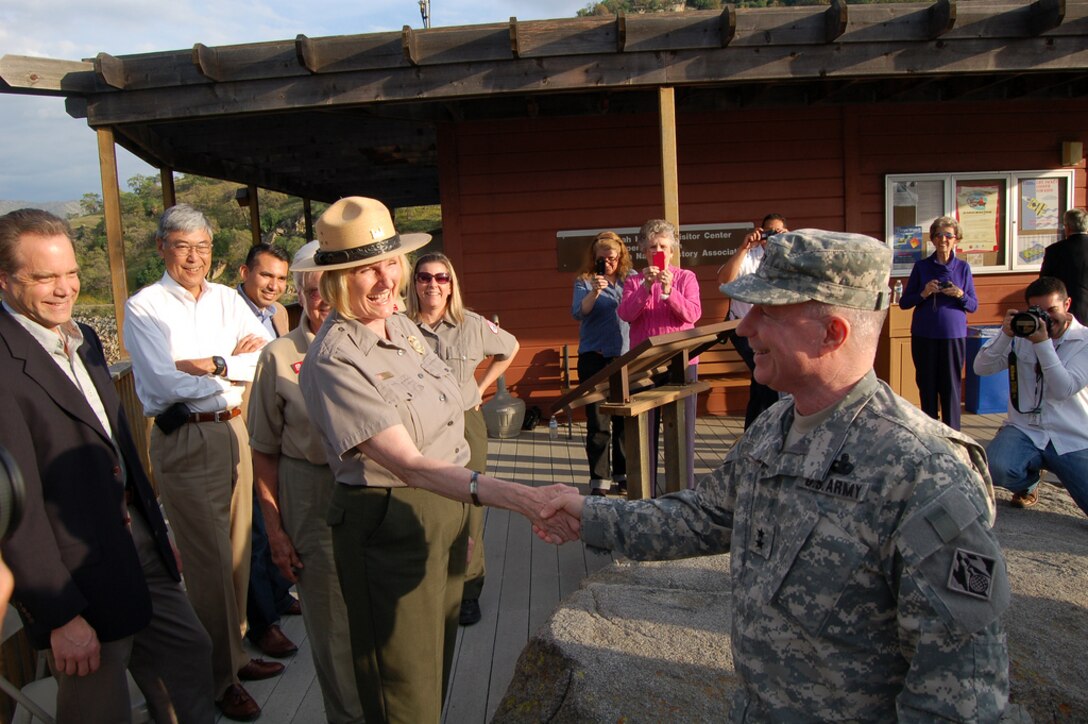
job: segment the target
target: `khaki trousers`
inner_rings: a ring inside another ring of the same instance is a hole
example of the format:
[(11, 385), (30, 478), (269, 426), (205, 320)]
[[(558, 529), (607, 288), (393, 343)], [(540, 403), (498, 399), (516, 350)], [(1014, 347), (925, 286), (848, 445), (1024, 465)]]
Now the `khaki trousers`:
[(57, 723), (94, 724), (98, 722), (128, 722), (131, 714), (126, 668), (143, 693), (153, 720), (161, 724), (207, 724), (215, 718), (211, 674), (211, 641), (196, 615), (180, 583), (173, 580), (159, 555), (159, 550), (141, 514), (130, 507), (133, 538), (152, 599), (153, 612), (150, 624), (135, 635), (101, 645), (100, 665), (97, 671), (86, 676), (69, 676), (56, 671), (51, 651), (47, 652), (47, 659), (58, 683)]
[(308, 633), (315, 670), (323, 696), (326, 720), (332, 724), (355, 724), (364, 720), (353, 669), (348, 615), (335, 565), (332, 537), (326, 518), (335, 485), (329, 466), (315, 466), (306, 461), (280, 455), (278, 470), (278, 493), (282, 524), (304, 566), (297, 573), (297, 589), (302, 607), (302, 616)]
[[(475, 506), (468, 506), (468, 534), (473, 543), (465, 577), (463, 598), (467, 600), (475, 600), (480, 597), (484, 583), (486, 571), (483, 536), (484, 530), (484, 508)], [(486, 471), (488, 444), (486, 424), (482, 412), (477, 409), (471, 409), (464, 412), (465, 437), (470, 449), (470, 459), (466, 467), (482, 474)]]
[(436, 724), (440, 718), (455, 647), (467, 545), (467, 517), (465, 505), (419, 489), (351, 487), (337, 484), (328, 513), (337, 568), (349, 618), (355, 674), (367, 724)]
[(242, 643), (250, 562), (252, 506), (252, 464), (246, 428), (241, 416), (226, 422), (187, 423), (167, 437), (156, 426), (151, 427), (150, 455), (153, 471), (182, 559), (186, 589), (193, 607), (212, 640), (213, 681), (216, 699), (238, 680), (236, 672), (251, 660)]

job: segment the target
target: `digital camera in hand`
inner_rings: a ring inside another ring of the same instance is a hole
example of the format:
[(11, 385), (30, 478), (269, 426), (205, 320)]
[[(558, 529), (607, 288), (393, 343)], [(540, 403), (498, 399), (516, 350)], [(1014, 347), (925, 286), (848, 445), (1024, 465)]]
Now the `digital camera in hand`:
[(1029, 337), (1042, 327), (1049, 329), (1053, 322), (1045, 310), (1036, 305), (1032, 305), (1025, 311), (1016, 313), (1009, 322), (1014, 336), (1024, 338)]

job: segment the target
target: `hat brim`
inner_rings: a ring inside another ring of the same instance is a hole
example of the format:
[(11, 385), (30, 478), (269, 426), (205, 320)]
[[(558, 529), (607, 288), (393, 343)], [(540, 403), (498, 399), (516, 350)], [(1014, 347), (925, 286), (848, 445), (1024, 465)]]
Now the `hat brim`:
[(421, 248), (431, 241), (432, 235), (425, 233), (411, 233), (407, 234), (398, 234), (400, 242), (396, 248), (377, 255), (345, 262), (330, 264), (317, 264), (316, 256), (293, 266), (291, 271), (327, 271), (350, 268), (358, 266), (374, 264), (392, 258), (410, 253)]
[(722, 291), (732, 299), (747, 303), (774, 306), (803, 303), (814, 298), (810, 295), (793, 290), (783, 289), (770, 284), (756, 273), (743, 276), (722, 286)]

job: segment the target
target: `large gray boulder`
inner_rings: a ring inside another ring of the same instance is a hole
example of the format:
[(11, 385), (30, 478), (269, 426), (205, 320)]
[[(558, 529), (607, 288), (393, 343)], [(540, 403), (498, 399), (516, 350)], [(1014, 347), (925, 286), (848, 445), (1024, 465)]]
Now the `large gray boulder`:
[[(498, 722), (724, 722), (736, 682), (730, 647), (731, 595), (727, 555), (671, 562), (640, 563), (621, 561), (584, 580), (582, 588), (563, 602), (545, 626), (533, 636), (520, 658), (511, 683), (493, 721)], [(1026, 511), (1007, 507), (1009, 495), (1000, 490), (997, 532), (1005, 550), (1014, 596), (1005, 620), (1009, 640), (1012, 705), (1007, 721), (1088, 722), (1088, 588), (1088, 520), (1061, 489), (1045, 484), (1040, 504)]]

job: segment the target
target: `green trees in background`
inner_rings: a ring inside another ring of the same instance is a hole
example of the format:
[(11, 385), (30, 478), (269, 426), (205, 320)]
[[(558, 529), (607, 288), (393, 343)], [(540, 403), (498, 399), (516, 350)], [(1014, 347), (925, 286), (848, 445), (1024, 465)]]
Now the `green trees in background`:
[[(253, 241), (249, 226), (249, 211), (235, 203), (235, 193), (240, 184), (189, 175), (176, 177), (175, 192), (178, 203), (190, 203), (206, 215), (214, 228), (212, 278), (221, 284), (234, 285), (239, 281), (238, 271)], [(163, 209), (160, 181), (157, 177), (138, 175), (128, 180), (128, 190), (121, 193), (122, 224), (128, 285), (130, 294), (162, 277), (164, 268), (155, 246), (155, 230)], [(81, 215), (70, 218), (74, 234), (77, 257), (81, 267), (81, 304), (111, 304), (112, 296), (103, 206), (99, 194), (88, 193), (80, 199)], [(302, 199), (277, 192), (259, 190), (262, 240), (286, 248), (291, 255), (307, 241)], [(396, 216), (401, 231), (431, 231), (441, 225), (439, 206), (400, 210), (408, 213)], [(327, 205), (315, 202), (311, 207), (315, 221)]]

